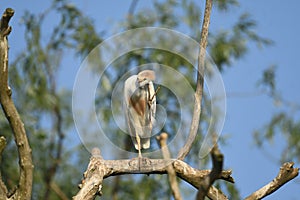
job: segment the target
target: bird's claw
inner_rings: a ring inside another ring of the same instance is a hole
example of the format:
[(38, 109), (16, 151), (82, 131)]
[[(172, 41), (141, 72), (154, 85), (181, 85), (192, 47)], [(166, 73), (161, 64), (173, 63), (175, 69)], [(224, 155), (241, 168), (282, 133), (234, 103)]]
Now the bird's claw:
[(145, 165), (148, 166), (151, 164), (151, 160), (149, 158), (145, 157), (139, 157), (139, 166), (142, 166), (140, 165), (145, 166)]
[(142, 167), (145, 166), (150, 166), (151, 164), (151, 160), (149, 158), (145, 157), (139, 157), (141, 156), (133, 158), (129, 161), (129, 165), (132, 166), (137, 166), (140, 171)]

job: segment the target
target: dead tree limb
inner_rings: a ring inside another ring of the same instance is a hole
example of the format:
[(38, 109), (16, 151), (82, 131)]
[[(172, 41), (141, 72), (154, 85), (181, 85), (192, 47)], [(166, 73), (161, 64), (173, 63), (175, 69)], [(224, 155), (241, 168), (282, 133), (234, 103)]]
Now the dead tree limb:
[[(2, 179), (2, 175), (0, 170), (0, 199), (6, 199), (6, 198), (8, 191), (6, 186)], [(6, 140), (2, 135), (0, 138), (0, 165), (1, 163), (1, 156), (3, 151), (6, 146)]]
[(192, 119), (192, 123), (190, 128), (189, 135), (187, 141), (183, 147), (180, 151), (176, 159), (183, 160), (189, 152), (196, 137), (199, 125), (200, 119), (201, 110), (202, 106), (201, 105), (203, 93), (204, 76), (205, 70), (205, 58), (207, 42), (208, 32), (210, 21), (210, 17), (212, 6), (212, 0), (206, 0), (205, 12), (203, 22), (201, 34), (200, 46), (199, 50), (198, 63), (197, 75), (196, 90), (194, 96), (194, 107)]
[(9, 22), (11, 18), (14, 14), (14, 10), (10, 8), (7, 8), (2, 16), (1, 20), (0, 29), (0, 100), (2, 108), (7, 119), (13, 132), (19, 156), (20, 174), (19, 182), (16, 191), (12, 194), (11, 199), (15, 199), (30, 200), (31, 198), (32, 185), (33, 173), (33, 167), (31, 151), (25, 130), (24, 125), (22, 121), (11, 97), (12, 93), (10, 88), (8, 84), (8, 44), (7, 37), (11, 31), (11, 27), (9, 26)]
[[(103, 179), (113, 176), (129, 174), (167, 174), (168, 165), (172, 165), (173, 168), (176, 174), (176, 176), (189, 183), (193, 186), (198, 189), (200, 186), (201, 182), (210, 172), (210, 170), (199, 170), (192, 167), (180, 160), (174, 159), (150, 159), (149, 158), (147, 162), (143, 162), (139, 164), (138, 160), (105, 160), (101, 157), (99, 149), (95, 149), (93, 155), (89, 163), (88, 168), (84, 174), (84, 178), (80, 187), (81, 188), (77, 195), (72, 199), (77, 200), (84, 200), (93, 199), (96, 194), (101, 194), (102, 183)], [(227, 171), (223, 171), (218, 178), (230, 182), (235, 182), (231, 176), (231, 171), (229, 170)]]
[[(175, 200), (180, 200), (182, 199), (176, 178), (176, 173), (172, 165), (168, 165), (167, 167), (167, 171), (169, 180), (170, 187)], [(160, 145), (162, 150), (163, 158), (168, 160), (169, 158), (170, 160), (171, 156), (168, 148), (167, 145), (168, 134), (166, 133), (161, 133), (160, 135), (156, 137), (156, 138)]]
[(294, 163), (292, 162), (287, 162), (282, 165), (278, 174), (272, 181), (263, 187), (256, 191), (246, 198), (246, 200), (257, 200), (262, 199), (267, 196), (271, 194), (277, 190), (286, 183), (298, 176), (299, 170), (299, 168), (293, 168)]
[(222, 153), (220, 151), (217, 144), (212, 148), (211, 154), (213, 165), (212, 171), (203, 179), (201, 184), (200, 185), (197, 195), (197, 200), (204, 200), (204, 199), (208, 192), (210, 187), (211, 187), (215, 180), (217, 180), (222, 172), (223, 168), (223, 163), (224, 157)]

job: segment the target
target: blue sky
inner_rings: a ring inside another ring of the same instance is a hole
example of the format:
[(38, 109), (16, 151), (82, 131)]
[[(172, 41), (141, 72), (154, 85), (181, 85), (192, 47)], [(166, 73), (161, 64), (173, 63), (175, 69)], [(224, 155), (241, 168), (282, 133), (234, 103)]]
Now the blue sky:
[[(245, 197), (271, 180), (276, 176), (280, 166), (255, 147), (252, 137), (252, 132), (256, 129), (261, 128), (280, 107), (275, 107), (272, 101), (265, 95), (250, 95), (246, 97), (241, 97), (234, 95), (238, 93), (251, 94), (257, 90), (256, 85), (264, 69), (274, 64), (278, 66), (276, 79), (278, 88), (282, 95), (289, 101), (300, 102), (300, 95), (297, 91), (300, 81), (298, 77), (300, 72), (299, 59), (300, 27), (298, 23), (300, 2), (296, 0), (283, 1), (275, 0), (254, 0), (250, 1), (242, 0), (239, 8), (235, 8), (229, 13), (221, 13), (213, 12), (210, 31), (216, 31), (227, 28), (235, 22), (240, 14), (248, 11), (257, 22), (257, 31), (261, 36), (274, 40), (274, 45), (260, 49), (253, 44), (249, 44), (250, 49), (246, 56), (240, 60), (234, 62), (232, 67), (224, 71), (223, 78), (228, 96), (227, 103), (227, 114), (223, 134), (229, 137), (227, 145), (222, 147), (222, 151), (225, 155), (225, 168), (232, 168), (234, 177), (243, 197)], [(114, 0), (104, 2), (93, 0), (76, 0), (72, 1), (83, 9), (86, 14), (93, 18), (98, 30), (111, 29), (117, 21), (125, 17), (131, 1), (127, 0), (118, 1)], [(11, 7), (17, 11), (11, 22), (13, 30), (9, 37), (11, 59), (24, 48), (24, 30), (20, 24), (24, 10), (30, 10), (34, 12), (40, 12), (46, 8), (50, 1), (45, 1), (29, 0), (24, 1), (8, 0), (1, 0), (0, 4), (1, 12), (7, 7)], [(266, 199), (296, 199), (300, 184), (300, 179), (297, 178)], [(60, 80), (60, 86), (65, 87), (72, 87), (77, 70), (64, 69), (61, 74), (63, 78), (67, 74), (69, 78)], [(282, 146), (282, 138), (277, 137), (272, 146), (267, 146), (266, 151), (275, 158), (279, 159)], [(151, 4), (146, 0), (141, 0), (136, 9), (140, 9)], [(79, 60), (67, 55), (66, 62), (80, 64)], [(107, 32), (108, 36), (114, 32)], [(48, 21), (49, 25), (53, 22)]]

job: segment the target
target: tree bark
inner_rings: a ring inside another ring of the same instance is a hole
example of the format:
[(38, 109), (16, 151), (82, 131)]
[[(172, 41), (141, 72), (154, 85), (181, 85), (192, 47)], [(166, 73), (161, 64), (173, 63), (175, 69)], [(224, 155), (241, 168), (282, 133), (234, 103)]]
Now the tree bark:
[(22, 121), (15, 106), (11, 97), (12, 93), (10, 88), (8, 84), (8, 44), (7, 37), (11, 31), (11, 27), (9, 26), (9, 22), (11, 18), (14, 14), (14, 10), (10, 8), (7, 8), (2, 16), (1, 20), (0, 29), (0, 100), (2, 108), (11, 128), (14, 135), (16, 145), (18, 150), (20, 171), (19, 183), (16, 190), (9, 198), (14, 199), (31, 200), (32, 185), (33, 173), (33, 168), (31, 150), (26, 134), (23, 122)]
[(263, 198), (271, 194), (277, 190), (286, 183), (291, 180), (298, 176), (299, 170), (299, 168), (293, 168), (294, 163), (292, 162), (287, 162), (282, 165), (278, 174), (276, 178), (275, 178), (269, 183), (246, 198), (246, 200), (258, 200)]
[[(81, 185), (80, 186), (81, 189), (75, 197), (72, 198), (75, 200), (83, 200), (94, 199), (97, 194), (101, 194), (102, 183), (103, 179), (113, 176), (129, 174), (168, 174), (168, 166), (171, 165), (176, 173), (176, 176), (189, 183), (197, 189), (200, 187), (201, 182), (210, 172), (210, 170), (199, 170), (192, 167), (180, 160), (174, 159), (164, 160), (166, 159), (149, 159), (145, 158), (144, 162), (139, 162), (139, 159), (117, 160), (105, 160), (101, 157), (99, 149), (95, 149), (90, 160), (90, 162), (86, 171)], [(222, 171), (222, 172), (218, 178), (230, 182), (234, 183), (234, 180), (231, 176), (231, 170)], [(213, 193), (216, 191), (210, 191)]]
[[(176, 173), (172, 165), (168, 165), (167, 170), (169, 180), (169, 184), (173, 195), (175, 200), (180, 200), (182, 199), (178, 185), (176, 174)], [(167, 144), (168, 135), (167, 133), (163, 133), (156, 137), (156, 138), (162, 150), (163, 158), (166, 160), (170, 159), (171, 157)]]
[(202, 107), (201, 105), (203, 93), (204, 76), (205, 70), (205, 58), (207, 42), (208, 32), (210, 21), (210, 16), (212, 8), (212, 0), (207, 0), (206, 3), (204, 18), (202, 27), (200, 43), (198, 59), (197, 79), (196, 86), (196, 90), (194, 96), (194, 107), (192, 119), (192, 123), (190, 129), (187, 141), (184, 146), (179, 152), (177, 159), (182, 160), (186, 157), (190, 151), (197, 134), (199, 126), (200, 120), (200, 116)]

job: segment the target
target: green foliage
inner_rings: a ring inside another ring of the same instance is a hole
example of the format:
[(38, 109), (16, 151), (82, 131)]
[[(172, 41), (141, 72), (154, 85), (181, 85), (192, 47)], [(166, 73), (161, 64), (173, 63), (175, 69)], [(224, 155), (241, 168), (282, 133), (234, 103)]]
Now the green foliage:
[(260, 36), (253, 30), (256, 26), (256, 23), (251, 17), (248, 13), (244, 13), (230, 30), (225, 31), (221, 31), (216, 34), (212, 33), (210, 40), (211, 45), (210, 46), (210, 54), (216, 64), (220, 70), (223, 70), (225, 66), (228, 67), (232, 65), (232, 61), (243, 57), (247, 52), (249, 42), (255, 42), (259, 47), (272, 44), (271, 40), (264, 38)]
[(286, 162), (292, 160), (296, 160), (294, 161), (300, 162), (300, 158), (299, 154), (300, 150), (300, 136), (299, 132), (300, 128), (300, 121), (294, 119), (294, 117), (285, 112), (281, 112), (274, 114), (269, 122), (260, 130), (255, 131), (254, 134), (255, 141), (258, 146), (262, 148), (265, 143), (268, 142), (272, 144), (276, 135), (282, 135), (284, 140), (286, 140), (284, 149), (282, 152), (280, 160), (282, 162)]
[(214, 4), (216, 5), (219, 10), (224, 11), (228, 11), (231, 7), (236, 6), (240, 5), (238, 4), (240, 3), (236, 0), (214, 0)]
[(263, 77), (258, 81), (258, 85), (259, 87), (263, 87), (263, 89), (266, 89), (268, 94), (273, 97), (277, 96), (276, 93), (276, 82), (275, 78), (276, 66), (273, 65), (271, 66), (263, 72)]
[(286, 140), (284, 148), (280, 157), (280, 161), (284, 162), (292, 160), (300, 162), (300, 158), (299, 154), (300, 150), (300, 136), (299, 132), (300, 128), (300, 120), (296, 118), (297, 114), (300, 110), (300, 104), (293, 102), (291, 102), (283, 97), (278, 90), (276, 86), (276, 72), (277, 66), (272, 65), (263, 72), (262, 77), (258, 82), (258, 86), (262, 88), (265, 93), (274, 101), (274, 105), (280, 108), (271, 118), (262, 128), (257, 130), (253, 133), (256, 145), (262, 149), (266, 143), (273, 144), (276, 136), (281, 137)]

